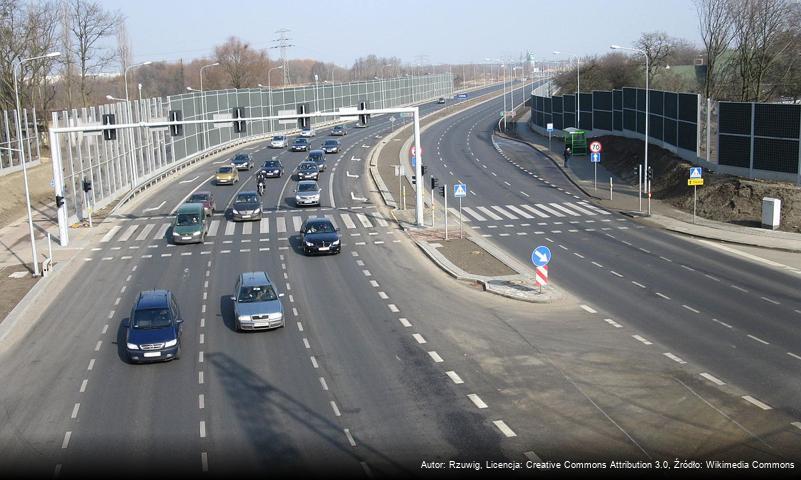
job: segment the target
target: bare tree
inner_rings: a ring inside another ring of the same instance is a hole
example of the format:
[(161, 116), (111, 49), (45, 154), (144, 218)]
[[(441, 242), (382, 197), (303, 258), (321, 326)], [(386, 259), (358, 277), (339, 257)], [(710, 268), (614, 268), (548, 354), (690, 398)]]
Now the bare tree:
[(650, 78), (654, 78), (655, 74), (664, 70), (666, 63), (666, 59), (671, 55), (673, 40), (664, 32), (656, 31), (655, 32), (643, 33), (636, 43), (636, 47), (644, 52), (648, 60), (647, 74)]
[(117, 50), (116, 55), (120, 65), (120, 71), (123, 75), (126, 68), (133, 64), (133, 47), (128, 34), (125, 21), (121, 21), (117, 30), (116, 36), (117, 44), (116, 46)]
[(236, 37), (230, 37), (225, 43), (215, 48), (215, 55), (222, 69), (226, 72), (231, 87), (239, 89), (240, 88), (255, 86), (257, 80), (266, 74), (269, 61), (265, 50), (253, 50), (250, 45)]
[(734, 22), (734, 17), (732, 5), (733, 0), (694, 0), (699, 20), (699, 30), (704, 46), (703, 53), (706, 65), (706, 73), (704, 81), (704, 94), (707, 99), (718, 94), (719, 74), (721, 57), (731, 44), (735, 33), (733, 26)]
[(116, 52), (112, 49), (104, 48), (101, 41), (112, 35), (121, 22), (123, 17), (118, 13), (106, 11), (100, 4), (89, 0), (67, 0), (69, 8), (69, 30), (71, 38), (69, 55), (73, 56), (73, 60), (78, 70), (78, 84), (82, 104), (88, 107), (91, 88), (90, 77), (103, 71), (115, 58)]

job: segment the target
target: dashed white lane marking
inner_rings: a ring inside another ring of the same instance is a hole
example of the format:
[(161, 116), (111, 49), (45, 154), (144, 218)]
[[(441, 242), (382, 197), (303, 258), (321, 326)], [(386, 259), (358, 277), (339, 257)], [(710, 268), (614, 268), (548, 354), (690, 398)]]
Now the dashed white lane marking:
[(604, 321), (616, 328), (622, 328), (622, 325), (618, 323), (611, 319), (604, 319)]
[(425, 339), (418, 333), (416, 333), (412, 335), (419, 344), (423, 344), (427, 343)]
[(639, 335), (632, 335), (633, 338), (641, 342), (646, 345), (652, 345), (652, 342), (651, 342)]
[(464, 383), (460, 376), (454, 371), (447, 371), (446, 374), (455, 384), (462, 384)]
[(662, 256), (659, 257), (659, 258), (665, 261), (673, 263), (672, 262), (672, 260), (666, 257)]
[(788, 355), (799, 360), (801, 360), (801, 356), (795, 354), (791, 352), (787, 352), (787, 356)]
[(208, 469), (208, 459), (207, 452), (202, 452), (201, 455), (202, 471), (207, 473)]
[(75, 403), (71, 416), (72, 419), (76, 419), (77, 418), (80, 406), (80, 403)]
[(476, 394), (468, 394), (467, 396), (477, 408), (482, 409), (488, 408), (487, 404)]
[(695, 313), (700, 313), (698, 310), (687, 305), (683, 304), (682, 307)]
[(695, 269), (686, 265), (681, 265), (681, 267), (689, 271), (695, 271)]
[(369, 284), (375, 288), (379, 288), (379, 283), (377, 281), (373, 280), (371, 280)]
[(715, 377), (708, 373), (705, 372), (700, 374), (700, 376), (719, 386), (725, 385), (725, 382)]
[(349, 443), (352, 447), (356, 447), (356, 443), (355, 440), (350, 432), (351, 431), (347, 428), (345, 428), (344, 431)]
[(65, 434), (62, 444), (61, 448), (64, 449), (68, 448), (69, 443), (71, 436), (71, 431), (66, 431)]
[(362, 273), (367, 277), (371, 276), (371, 272), (369, 270), (365, 269), (366, 270), (362, 270)]
[(769, 345), (769, 342), (766, 341), (754, 336), (750, 334), (747, 334), (747, 337), (751, 338), (751, 339), (766, 345)]
[(623, 275), (616, 272), (612, 270), (610, 270), (610, 273), (620, 278), (623, 278)]
[(773, 304), (778, 305), (781, 303), (777, 301), (769, 298), (767, 297), (762, 296), (761, 299), (765, 301)]
[(793, 422), (790, 424), (799, 429), (801, 429), (801, 422)]
[(394, 304), (388, 304), (388, 308), (389, 308), (391, 312), (395, 313), (399, 312), (399, 311), (398, 307)]
[(339, 417), (341, 414), (339, 409), (335, 401), (330, 401), (330, 404), (334, 412), (335, 416)]
[(524, 451), (524, 456), (533, 463), (535, 464), (539, 464), (544, 463), (542, 460), (535, 452), (531, 451), (526, 451), (525, 453)]
[(667, 352), (663, 354), (663, 355), (672, 360), (680, 364), (685, 364), (688, 363), (679, 357), (669, 352)]
[(203, 371), (199, 371), (198, 374), (198, 384), (204, 384), (204, 373)]
[(735, 285), (730, 285), (730, 287), (740, 291), (744, 293), (749, 293), (749, 291), (748, 290)]
[(497, 420), (492, 423), (507, 437), (515, 437), (517, 436), (515, 432), (510, 428), (509, 428), (503, 420)]
[(381, 291), (379, 291), (378, 294), (380, 298), (385, 300), (389, 298), (389, 297), (385, 292)]
[(311, 349), (310, 344), (307, 338), (305, 336), (303, 339), (304, 347), (307, 349)]
[(304, 331), (302, 323), (298, 321), (297, 324), (298, 329), (301, 333), (302, 332)]
[(59, 478), (62, 466), (62, 464), (57, 464), (54, 470), (53, 477), (54, 478)]
[(93, 358), (94, 359), (90, 359), (90, 361), (88, 365), (87, 370), (91, 371), (93, 368), (95, 363), (95, 359)]
[(374, 477), (370, 468), (367, 464), (366, 462), (362, 461), (360, 463), (365, 474), (368, 478), (374, 478)]
[(731, 325), (714, 318), (711, 320), (722, 325), (728, 328), (733, 328)]
[(604, 268), (603, 265), (599, 264), (598, 262), (592, 261), (591, 263), (597, 267), (602, 268)]
[(745, 396), (740, 397), (752, 404), (758, 407), (763, 410), (770, 410), (773, 408), (772, 407), (764, 403), (749, 395), (745, 395)]
[(632, 281), (631, 283), (641, 288), (646, 288), (646, 286), (639, 283), (635, 281)]
[(590, 307), (582, 304), (580, 307), (581, 308), (587, 312), (593, 314), (597, 313), (597, 311)]
[(578, 253), (574, 252), (573, 254), (578, 257), (583, 259), (586, 258), (582, 255)]
[(318, 369), (319, 367), (318, 363), (315, 357), (314, 356), (310, 356), (310, 360), (313, 366), (313, 368)]
[(200, 438), (206, 438), (206, 428), (205, 421), (200, 421), (199, 424), (199, 430)]
[(440, 355), (435, 351), (431, 351), (427, 352), (432, 359), (435, 363), (441, 363), (444, 361)]
[(83, 379), (83, 380), (79, 389), (80, 393), (84, 393), (86, 389), (88, 383), (88, 379)]
[(405, 318), (401, 317), (402, 318), (399, 318), (400, 323), (405, 327), (408, 328), (412, 326), (410, 322)]
[(321, 388), (325, 391), (328, 391), (328, 386), (326, 381), (324, 377), (319, 377), (319, 380), (321, 384)]
[(704, 274), (704, 276), (714, 281), (719, 282), (720, 282), (720, 278), (719, 280), (718, 278), (708, 274)]
[(205, 398), (204, 394), (199, 394), (198, 397), (198, 408), (200, 409), (204, 409), (205, 407)]
[(667, 300), (671, 300), (671, 298), (659, 292), (656, 292), (655, 294), (660, 297)]

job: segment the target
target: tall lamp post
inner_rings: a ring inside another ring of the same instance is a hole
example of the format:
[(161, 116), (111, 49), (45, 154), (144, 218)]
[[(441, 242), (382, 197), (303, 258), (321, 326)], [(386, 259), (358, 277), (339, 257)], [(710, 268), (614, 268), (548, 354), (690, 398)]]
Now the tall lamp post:
[[(200, 88), (202, 103), (202, 111), (203, 119), (206, 120), (206, 103), (205, 94), (203, 86), (203, 73), (204, 69), (220, 65), (218, 61), (214, 63), (205, 65), (200, 68)], [(201, 126), (203, 129), (204, 146), (204, 150), (209, 147), (208, 133), (207, 126), (204, 122)]]
[(385, 101), (385, 94), (384, 73), (384, 69), (388, 67), (393, 67), (395, 66), (391, 64), (389, 65), (383, 65), (381, 69), (382, 77), (381, 81), (382, 87), (382, 108), (386, 108)]
[[(580, 71), (580, 62), (578, 57), (579, 56), (567, 53), (568, 56), (576, 59), (577, 77), (577, 83), (576, 104), (577, 108), (576, 127), (580, 129)], [(558, 55), (563, 52), (558, 51), (554, 51), (553, 54)]]
[(22, 115), (19, 95), (18, 80), (18, 72), (23, 64), (30, 61), (46, 58), (52, 58), (62, 54), (59, 52), (52, 52), (45, 55), (27, 58), (19, 60), (13, 67), (16, 108), (16, 117), (17, 137), (19, 144), (19, 155), (22, 166), (26, 199), (26, 205), (27, 211), (32, 254), (32, 260), (34, 271), (34, 276), (39, 276), (40, 274), (37, 258), (37, 254), (34, 234), (27, 170), (24, 154), (24, 142), (22, 136)]
[[(153, 61), (147, 61), (138, 64), (130, 65), (124, 69), (125, 98), (126, 106), (128, 110), (129, 122), (133, 123), (132, 113), (132, 109), (130, 101), (127, 78), (128, 71), (141, 66), (150, 65)], [(136, 159), (134, 135), (133, 129), (129, 129), (128, 132), (129, 136), (130, 152), (131, 185), (132, 189), (136, 183)]]
[(645, 57), (646, 67), (645, 85), (646, 93), (645, 129), (644, 148), (645, 146), (644, 159), (644, 175), (645, 189), (644, 189), (648, 199), (648, 215), (651, 215), (650, 206), (650, 195), (651, 197), (650, 181), (646, 180), (648, 169), (648, 151), (649, 129), (649, 105), (650, 101), (649, 90), (649, 58), (647, 54), (644, 50), (635, 48), (619, 46), (620, 45), (611, 45), (610, 48), (614, 50), (626, 50), (641, 54)]
[[(271, 117), (273, 116), (272, 105), (272, 96), (270, 76), (271, 72), (275, 70), (283, 69), (284, 68), (283, 64), (269, 69), (267, 74), (268, 84), (267, 86), (268, 90), (268, 106), (270, 118)], [(274, 131), (273, 124), (273, 119), (271, 118), (270, 123), (270, 131)], [(264, 86), (259, 83), (258, 87), (264, 88)]]

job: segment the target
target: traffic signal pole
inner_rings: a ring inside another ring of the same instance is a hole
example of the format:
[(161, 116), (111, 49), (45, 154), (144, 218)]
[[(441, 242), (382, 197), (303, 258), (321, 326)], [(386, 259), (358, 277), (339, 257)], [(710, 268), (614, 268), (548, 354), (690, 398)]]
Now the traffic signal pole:
[[(57, 132), (52, 127), (49, 131), (49, 143), (53, 173), (54, 187), (54, 192), (56, 197), (64, 197), (63, 176), (61, 154), (61, 148)], [(64, 247), (68, 246), (69, 241), (67, 219), (67, 208), (65, 204), (60, 205), (62, 206), (57, 206), (57, 215), (59, 230), (59, 242), (60, 246)], [(55, 128), (58, 124), (57, 113), (53, 111), (52, 123)]]
[(419, 107), (414, 107), (413, 116), (414, 114), (414, 140), (416, 161), (415, 170), (415, 174), (417, 179), (415, 208), (416, 212), (416, 222), (419, 227), (424, 227), (423, 193), (424, 188), (423, 183), (423, 178), (421, 168), (423, 160), (422, 153), (420, 132)]

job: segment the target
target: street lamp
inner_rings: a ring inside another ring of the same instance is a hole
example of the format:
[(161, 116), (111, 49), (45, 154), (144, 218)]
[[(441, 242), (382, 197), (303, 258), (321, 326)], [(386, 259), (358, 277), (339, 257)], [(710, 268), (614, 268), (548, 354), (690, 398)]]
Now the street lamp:
[[(219, 61), (214, 63), (205, 65), (200, 68), (200, 88), (202, 104), (202, 110), (203, 120), (206, 120), (206, 104), (205, 93), (203, 87), (203, 71), (204, 69), (220, 65)], [(204, 150), (209, 147), (208, 132), (206, 124), (202, 122), (201, 126), (203, 130), (204, 146)]]
[[(136, 166), (136, 156), (134, 142), (134, 136), (133, 129), (129, 129), (128, 132), (129, 136), (130, 154), (131, 185), (132, 190), (136, 182), (136, 177), (137, 179), (135, 164)], [(128, 66), (124, 70), (125, 96), (126, 105), (128, 112), (129, 122), (133, 124), (132, 109), (130, 102), (127, 79), (128, 70), (142, 66), (149, 65), (153, 62), (151, 61), (148, 61)]]
[[(272, 118), (273, 113), (272, 112), (272, 94), (270, 77), (271, 71), (276, 70), (282, 69), (284, 68), (283, 64), (269, 69), (267, 74), (268, 82), (267, 89), (268, 87), (268, 96), (269, 114)], [(273, 118), (270, 121), (270, 130), (274, 132), (273, 122)], [(263, 88), (263, 85), (259, 84), (258, 86)]]
[(22, 136), (22, 130), (21, 119), (22, 115), (19, 96), (18, 81), (18, 72), (23, 63), (35, 60), (60, 56), (62, 52), (52, 52), (45, 55), (28, 58), (19, 60), (13, 67), (16, 108), (17, 137), (19, 144), (19, 154), (23, 172), (27, 211), (33, 263), (34, 272), (34, 276), (39, 276), (39, 271), (32, 218), (31, 206), (27, 173), (27, 168), (24, 156), (24, 142)]
[(620, 45), (610, 45), (610, 48), (614, 50), (626, 50), (641, 54), (645, 57), (646, 67), (646, 76), (645, 80), (646, 98), (645, 125), (645, 133), (644, 144), (645, 148), (644, 157), (644, 171), (645, 191), (648, 197), (648, 215), (650, 215), (650, 198), (651, 194), (650, 185), (650, 181), (646, 180), (648, 169), (648, 150), (649, 128), (649, 62), (649, 58), (647, 54), (644, 50), (635, 48), (619, 46)]
[(382, 108), (386, 108), (385, 103), (385, 94), (384, 73), (384, 69), (388, 67), (395, 67), (393, 66), (395, 65), (392, 64), (388, 65), (383, 65), (381, 69), (381, 77), (382, 99)]
[[(576, 127), (580, 129), (580, 71), (580, 62), (578, 56), (572, 54), (566, 53), (570, 58), (575, 58), (576, 62), (577, 74), (577, 83), (576, 104), (577, 108)], [(554, 55), (558, 55), (563, 52), (556, 51), (552, 51)]]
[(318, 89), (319, 81), (319, 77), (316, 73), (314, 76), (315, 84), (315, 113), (319, 113), (319, 98)]

